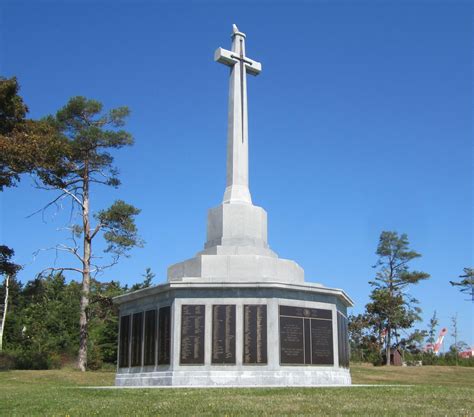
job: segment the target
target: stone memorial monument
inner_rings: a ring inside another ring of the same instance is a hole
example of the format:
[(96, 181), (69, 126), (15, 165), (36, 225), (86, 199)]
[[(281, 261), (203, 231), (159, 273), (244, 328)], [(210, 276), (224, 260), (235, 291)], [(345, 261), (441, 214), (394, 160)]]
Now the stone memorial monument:
[(280, 258), (269, 246), (267, 240), (267, 214), (263, 208), (253, 205), (249, 189), (248, 172), (247, 74), (257, 76), (261, 71), (261, 64), (247, 57), (245, 47), (246, 36), (233, 25), (232, 50), (216, 49), (215, 60), (230, 67), (229, 105), (227, 143), (227, 181), (222, 204), (209, 210), (207, 222), (207, 240), (203, 249), (192, 258), (169, 267), (167, 283), (120, 296), (114, 299), (120, 310), (120, 327), (116, 386), (301, 386), (350, 384), (347, 320), (347, 308), (353, 304), (343, 290), (304, 281), (304, 271), (296, 262)]

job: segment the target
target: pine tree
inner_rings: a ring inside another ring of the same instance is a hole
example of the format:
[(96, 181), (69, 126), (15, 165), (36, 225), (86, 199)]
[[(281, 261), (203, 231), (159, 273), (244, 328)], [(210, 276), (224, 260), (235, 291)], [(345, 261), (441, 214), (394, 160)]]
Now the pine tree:
[[(113, 158), (110, 151), (134, 144), (132, 136), (122, 128), (129, 113), (128, 107), (120, 107), (104, 113), (101, 102), (80, 97), (73, 98), (53, 117), (46, 118), (49, 125), (54, 127), (62, 139), (60, 157), (54, 164), (41, 166), (34, 170), (40, 180), (39, 188), (57, 192), (56, 196), (45, 208), (65, 199), (70, 199), (81, 218), (81, 223), (70, 225), (72, 245), (58, 245), (56, 249), (70, 254), (78, 264), (74, 266), (52, 267), (42, 271), (73, 271), (82, 275), (82, 290), (80, 308), (80, 341), (78, 359), (79, 370), (85, 371), (87, 366), (88, 322), (89, 295), (92, 276), (116, 264), (121, 256), (126, 256), (132, 247), (141, 246), (142, 242), (138, 235), (134, 219), (141, 211), (119, 199), (107, 209), (92, 213), (91, 206), (93, 195), (91, 187), (100, 185), (118, 187), (120, 183), (117, 170), (112, 166)], [(110, 255), (107, 263), (101, 264), (94, 262), (99, 257), (93, 255), (92, 243), (101, 235), (106, 243), (105, 253)]]
[(437, 328), (439, 321), (436, 314), (436, 310), (435, 310), (432, 317), (431, 318), (428, 325), (428, 337), (427, 342), (433, 346), (436, 340), (435, 335), (436, 337)]
[(380, 257), (374, 267), (378, 269), (374, 281), (369, 282), (373, 288), (371, 295), (372, 302), (367, 305), (367, 312), (377, 321), (380, 332), (386, 332), (385, 341), (386, 364), (390, 366), (390, 351), (393, 340), (398, 338), (397, 330), (410, 328), (416, 320), (420, 320), (419, 316), (421, 309), (416, 306), (417, 300), (405, 293), (408, 287), (431, 277), (428, 273), (417, 271), (410, 271), (408, 263), (422, 255), (410, 249), (407, 235), (391, 231), (382, 231), (376, 253)]

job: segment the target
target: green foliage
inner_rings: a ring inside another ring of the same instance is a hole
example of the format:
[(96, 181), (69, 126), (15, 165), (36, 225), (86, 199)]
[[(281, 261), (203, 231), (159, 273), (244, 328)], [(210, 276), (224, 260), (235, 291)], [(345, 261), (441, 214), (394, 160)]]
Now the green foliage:
[(87, 369), (90, 370), (95, 371), (101, 369), (103, 364), (103, 356), (101, 351), (99, 347), (89, 339), (88, 344), (89, 342), (88, 352)]
[(152, 284), (152, 282), (156, 275), (157, 274), (153, 273), (150, 267), (147, 267), (145, 271), (145, 274), (141, 275), (144, 277), (143, 286), (143, 288), (147, 288), (151, 286)]
[(407, 234), (402, 234), (399, 236), (397, 232), (387, 231), (383, 231), (380, 236), (379, 242), (376, 253), (379, 258), (374, 268), (380, 268), (376, 273), (375, 281), (368, 282), (376, 289), (382, 289), (391, 288), (398, 291), (402, 290), (411, 284), (415, 284), (430, 277), (428, 273), (417, 271), (409, 271), (408, 263), (422, 255), (408, 248), (409, 243)]
[(436, 340), (437, 327), (439, 323), (439, 321), (436, 314), (436, 310), (435, 310), (432, 317), (431, 318), (428, 325), (428, 334), (427, 343), (434, 345), (434, 344)]
[(393, 344), (392, 335), (398, 340), (397, 330), (411, 328), (416, 321), (420, 320), (421, 309), (415, 305), (419, 302), (414, 298), (409, 296), (405, 291), (409, 285), (416, 284), (430, 277), (428, 273), (417, 271), (410, 271), (408, 263), (422, 255), (410, 249), (407, 235), (402, 233), (399, 237), (398, 232), (383, 231), (380, 236), (379, 242), (376, 252), (379, 258), (374, 268), (378, 268), (374, 281), (369, 282), (373, 288), (370, 298), (372, 302), (366, 305), (367, 314), (371, 316), (376, 331), (380, 333), (386, 328), (385, 349), (388, 358), (388, 352)]
[(407, 337), (403, 338), (399, 341), (399, 345), (400, 349), (404, 352), (417, 353), (421, 353), (423, 349), (424, 341), (428, 333), (424, 330), (415, 329), (414, 331), (410, 333)]
[(64, 142), (53, 125), (45, 121), (26, 120), (28, 109), (19, 94), (19, 85), (15, 77), (8, 79), (0, 76), (0, 192), (6, 187), (13, 187), (20, 179), (20, 175), (27, 172), (33, 172), (37, 169), (51, 167), (57, 163), (64, 151)]
[(15, 355), (10, 352), (1, 351), (0, 354), (0, 371), (6, 371), (11, 369), (15, 369), (16, 363), (16, 359)]
[[(98, 366), (99, 362), (116, 363), (117, 353), (118, 327), (118, 308), (112, 303), (112, 298), (126, 292), (125, 288), (122, 288), (118, 282), (114, 281), (103, 283), (93, 280), (91, 287), (91, 292), (90, 303), (88, 312), (89, 322), (89, 347), (94, 350), (91, 357), (88, 356), (88, 367), (91, 369)], [(89, 363), (90, 359), (94, 363)]]
[(460, 292), (465, 293), (470, 295), (470, 300), (474, 303), (474, 268), (464, 268), (464, 273), (458, 277), (463, 279), (459, 281), (450, 281), (451, 285), (460, 287)]
[[(92, 228), (90, 221), (92, 217), (90, 210), (91, 186), (97, 184), (117, 187), (120, 183), (117, 170), (113, 165), (113, 156), (109, 151), (133, 144), (133, 136), (121, 128), (131, 111), (126, 107), (121, 107), (105, 112), (101, 103), (81, 96), (71, 98), (66, 105), (53, 116), (49, 116), (41, 120), (26, 120), (28, 109), (19, 95), (19, 86), (16, 78), (8, 79), (0, 78), (0, 189), (16, 185), (22, 174), (28, 172), (33, 174), (39, 188), (58, 191), (58, 195), (44, 209), (65, 198), (71, 198), (74, 209), (78, 211), (82, 219), (82, 225), (71, 225), (73, 246), (61, 248), (73, 255), (79, 266), (51, 267), (50, 271), (74, 271), (82, 274), (83, 286), (80, 313), (80, 333), (79, 367), (85, 369), (87, 353), (87, 309), (89, 293), (90, 274), (114, 265), (122, 255), (127, 255), (131, 248), (143, 244), (137, 233), (134, 217), (140, 213), (138, 209), (120, 200), (116, 201), (109, 209), (99, 212), (96, 217), (98, 224)], [(52, 300), (63, 303), (53, 296), (46, 307), (51, 309), (51, 320), (38, 321), (41, 310), (47, 302), (40, 298), (24, 309), (26, 314), (25, 335), (20, 335), (17, 328), (10, 327), (9, 341), (23, 339), (21, 357), (26, 366), (50, 366), (55, 361), (48, 356), (51, 349), (70, 350), (70, 340), (66, 340), (63, 329), (50, 329), (63, 312)], [(99, 265), (93, 264), (91, 260), (101, 258), (91, 253), (92, 241), (101, 231), (107, 245), (106, 251), (112, 255), (112, 263)], [(41, 294), (49, 292), (55, 283), (48, 282), (44, 289), (39, 282), (35, 287)], [(50, 342), (42, 339), (41, 334), (48, 334), (54, 330), (57, 337)], [(4, 262), (0, 267), (9, 268), (14, 266)], [(25, 288), (26, 293), (32, 288)]]
[(131, 292), (150, 287), (152, 285), (152, 281), (156, 275), (152, 272), (151, 268), (147, 267), (145, 271), (145, 274), (142, 275), (144, 279), (141, 283), (137, 283), (131, 286), (130, 290)]
[(0, 77), (0, 134), (3, 135), (12, 131), (17, 125), (23, 121), (28, 111), (27, 107), (18, 93), (20, 88), (15, 76), (7, 80), (5, 77)]
[(406, 338), (400, 339), (399, 330), (411, 328), (415, 322), (420, 320), (421, 309), (417, 306), (418, 300), (408, 295), (406, 291), (409, 286), (429, 278), (430, 275), (424, 272), (409, 270), (409, 262), (422, 256), (409, 248), (409, 242), (406, 234), (398, 235), (398, 232), (382, 231), (376, 252), (379, 258), (375, 266), (377, 270), (374, 280), (369, 282), (373, 289), (370, 295), (371, 301), (366, 306), (365, 314), (350, 317), (349, 330), (352, 355), (363, 360), (378, 364), (383, 356), (388, 357), (387, 353), (390, 348), (397, 346), (409, 351), (419, 351), (427, 332), (417, 330)]
[[(16, 343), (20, 343), (22, 339), (22, 330), (21, 317), (20, 313), (25, 303), (22, 294), (22, 284), (18, 280), (16, 276), (12, 276), (9, 281), (9, 296), (8, 309), (6, 319), (6, 325), (4, 331), (4, 343), (3, 347), (5, 348), (5, 341), (11, 340)], [(4, 280), (0, 286), (0, 303), (2, 303), (5, 298), (5, 282)]]
[[(43, 164), (35, 168), (34, 172), (43, 184), (42, 188), (58, 191), (58, 195), (50, 204), (65, 198), (70, 198), (73, 204), (73, 208), (81, 217), (82, 225), (70, 225), (74, 245), (61, 248), (74, 256), (74, 260), (79, 263), (79, 267), (66, 266), (61, 268), (48, 268), (53, 271), (74, 271), (82, 274), (82, 294), (80, 312), (80, 339), (78, 357), (79, 368), (84, 371), (87, 364), (87, 350), (89, 345), (88, 336), (88, 311), (91, 273), (96, 273), (116, 264), (121, 255), (127, 255), (131, 248), (143, 245), (138, 235), (134, 219), (140, 210), (121, 200), (116, 201), (109, 209), (100, 211), (94, 216), (97, 222), (95, 226), (91, 224), (92, 214), (90, 210), (92, 197), (91, 191), (93, 185), (103, 185), (117, 187), (120, 183), (117, 170), (113, 165), (113, 156), (109, 151), (133, 144), (133, 136), (121, 128), (130, 112), (127, 107), (120, 107), (104, 113), (102, 103), (80, 96), (70, 98), (66, 105), (54, 115), (43, 120), (61, 137), (61, 152), (52, 164)], [(92, 252), (94, 238), (102, 234), (107, 246), (105, 252), (110, 253), (112, 260), (94, 261), (102, 258)]]
[(81, 290), (79, 285), (74, 281), (69, 284), (65, 283), (64, 277), (60, 274), (56, 274), (43, 279), (37, 278), (26, 285), (23, 292), (24, 300), (24, 306), (22, 310), (22, 336), (20, 346), (22, 356), (25, 360), (24, 368), (28, 368), (38, 360), (43, 370), (46, 365), (48, 367), (53, 353), (62, 353), (72, 355), (76, 352), (79, 335), (79, 329), (78, 325), (79, 319), (79, 303)]
[(100, 221), (101, 228), (104, 232), (104, 238), (107, 243), (107, 247), (105, 251), (120, 255), (124, 254), (132, 248), (136, 246), (143, 246), (143, 241), (139, 238), (137, 228), (134, 220), (135, 216), (139, 214), (140, 210), (128, 204), (121, 200), (117, 200), (109, 209), (100, 211), (96, 217)]
[(57, 112), (56, 116), (51, 116), (44, 120), (50, 125), (54, 127), (62, 136), (64, 140), (64, 146), (61, 158), (56, 160), (56, 164), (36, 171), (45, 185), (60, 189), (66, 188), (77, 183), (78, 180), (107, 185), (116, 186), (120, 184), (117, 170), (112, 166), (113, 158), (108, 149), (116, 149), (133, 144), (133, 138), (130, 133), (118, 128), (124, 125), (125, 119), (130, 113), (127, 107), (121, 107), (102, 114), (102, 103), (79, 96), (71, 98), (67, 104)]
[(14, 255), (14, 250), (4, 245), (0, 245), (0, 275), (5, 275), (14, 276), (21, 268), (21, 266), (16, 264), (11, 260)]
[[(66, 282), (63, 274), (56, 274), (43, 278), (37, 278), (23, 285), (14, 279), (10, 281), (10, 292), (13, 294), (10, 313), (7, 318), (5, 330), (5, 343), (6, 353), (0, 357), (0, 368), (35, 369), (52, 369), (60, 367), (63, 362), (67, 362), (76, 356), (79, 344), (79, 318), (81, 287), (77, 281)], [(118, 332), (118, 309), (112, 302), (112, 298), (126, 292), (127, 288), (114, 281), (103, 283), (92, 279), (90, 302), (87, 314), (89, 322), (88, 355), (88, 369), (94, 370), (101, 368), (104, 363), (116, 364)], [(4, 290), (0, 285), (0, 296)]]
[(459, 357), (458, 352), (451, 348), (448, 352), (437, 355), (431, 352), (419, 352), (415, 353), (411, 352), (404, 352), (405, 361), (410, 362), (422, 361), (424, 366), (455, 366), (470, 367), (474, 367), (474, 357), (467, 358), (463, 358)]
[(351, 361), (358, 362), (368, 362), (376, 364), (382, 359), (379, 342), (376, 336), (372, 331), (373, 324), (371, 321), (372, 317), (367, 314), (360, 314), (356, 316), (352, 315), (349, 316), (348, 327), (350, 347), (351, 357)]

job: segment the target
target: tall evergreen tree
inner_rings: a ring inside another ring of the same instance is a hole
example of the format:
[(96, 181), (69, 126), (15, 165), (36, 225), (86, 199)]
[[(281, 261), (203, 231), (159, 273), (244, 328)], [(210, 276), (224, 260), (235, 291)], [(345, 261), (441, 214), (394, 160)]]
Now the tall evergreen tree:
[[(119, 187), (118, 171), (112, 166), (113, 158), (110, 151), (134, 144), (132, 136), (122, 128), (129, 113), (128, 107), (121, 107), (105, 112), (101, 111), (103, 107), (100, 102), (82, 97), (73, 97), (54, 117), (50, 116), (46, 121), (55, 128), (62, 138), (61, 158), (56, 160), (54, 164), (41, 166), (35, 171), (41, 181), (40, 188), (56, 191), (57, 195), (46, 207), (50, 206), (64, 199), (70, 199), (75, 210), (79, 213), (81, 220), (80, 224), (74, 224), (70, 226), (72, 245), (59, 244), (56, 249), (71, 254), (78, 264), (74, 266), (52, 267), (44, 271), (74, 271), (82, 275), (82, 292), (80, 306), (80, 341), (78, 359), (78, 366), (82, 371), (86, 371), (87, 363), (88, 329), (88, 314), (91, 277), (104, 269), (115, 265), (120, 257), (127, 254), (130, 249), (141, 245), (134, 219), (141, 211), (119, 199), (107, 209), (99, 211), (93, 215), (91, 211), (91, 187), (101, 185)], [(93, 256), (92, 244), (101, 234), (106, 244), (105, 252), (110, 256), (105, 264), (98, 264), (99, 256)]]
[(431, 318), (428, 325), (428, 335), (427, 342), (433, 346), (436, 340), (437, 327), (439, 323), (439, 321), (437, 317), (436, 310), (435, 310), (432, 317)]
[(391, 231), (383, 231), (380, 236), (379, 242), (376, 252), (379, 258), (375, 266), (377, 270), (375, 280), (369, 282), (373, 288), (370, 298), (372, 302), (367, 305), (367, 312), (376, 318), (381, 333), (385, 333), (385, 344), (386, 364), (390, 366), (390, 351), (394, 338), (398, 337), (397, 329), (409, 329), (416, 320), (420, 319), (419, 314), (421, 310), (415, 306), (417, 300), (405, 293), (408, 287), (431, 277), (428, 273), (409, 270), (409, 262), (422, 256), (415, 251), (410, 249), (407, 235)]
[(150, 287), (152, 284), (152, 282), (156, 275), (154, 272), (152, 272), (151, 268), (147, 267), (144, 274), (142, 274), (143, 279), (144, 280), (140, 283), (133, 284), (130, 288), (130, 291), (135, 291), (146, 288)]

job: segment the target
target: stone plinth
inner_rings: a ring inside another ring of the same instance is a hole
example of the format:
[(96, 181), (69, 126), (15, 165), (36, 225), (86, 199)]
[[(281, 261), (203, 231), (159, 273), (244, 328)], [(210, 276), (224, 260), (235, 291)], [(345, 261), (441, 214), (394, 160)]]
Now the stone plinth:
[(215, 208), (210, 209), (208, 213), (207, 234), (207, 241), (205, 244), (205, 249), (217, 246), (243, 246), (261, 248), (268, 248), (267, 237), (267, 213), (263, 208), (249, 204), (237, 204), (223, 204)]
[(238, 281), (304, 283), (304, 271), (295, 261), (278, 258), (277, 254), (269, 248), (267, 240), (267, 213), (263, 208), (247, 204), (224, 204), (209, 210), (208, 215), (207, 238), (204, 250), (200, 252), (193, 258), (170, 266), (168, 270), (168, 281), (177, 281), (196, 280), (208, 282), (225, 282)]

